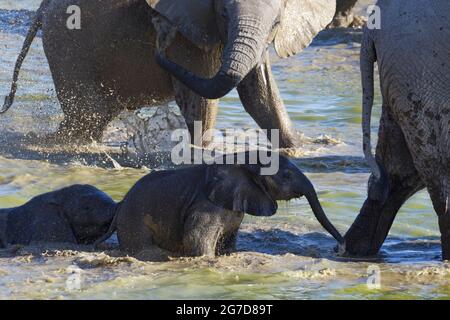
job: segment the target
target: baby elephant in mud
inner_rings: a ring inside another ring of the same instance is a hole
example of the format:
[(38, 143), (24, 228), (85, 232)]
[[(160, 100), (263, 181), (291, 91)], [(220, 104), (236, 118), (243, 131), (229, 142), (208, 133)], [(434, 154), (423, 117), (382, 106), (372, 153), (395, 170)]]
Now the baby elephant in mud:
[(107, 232), (114, 217), (116, 204), (109, 196), (92, 186), (86, 185), (73, 185), (56, 191), (37, 196), (22, 206), (14, 208), (0, 210), (0, 247), (5, 247), (9, 244), (21, 244), (26, 245), (37, 242), (50, 242), (84, 244), (91, 244)]
[[(230, 253), (235, 250), (237, 234), (245, 213), (256, 216), (273, 216), (277, 210), (277, 200), (287, 200), (304, 196), (306, 197), (316, 217), (324, 228), (342, 245), (343, 238), (327, 218), (320, 204), (313, 186), (304, 174), (290, 161), (286, 157), (275, 155), (279, 162), (279, 171), (273, 175), (261, 175), (265, 166), (261, 164), (246, 165), (204, 164), (176, 170), (154, 172), (146, 176), (136, 183), (119, 205), (115, 219), (108, 234), (99, 241), (99, 243), (107, 239), (116, 229), (121, 250), (145, 260), (152, 260), (167, 257), (166, 251), (185, 256), (212, 256)], [(240, 154), (234, 154), (234, 164)], [(250, 153), (244, 153), (245, 158), (249, 159)], [(254, 163), (262, 163), (258, 160)]]

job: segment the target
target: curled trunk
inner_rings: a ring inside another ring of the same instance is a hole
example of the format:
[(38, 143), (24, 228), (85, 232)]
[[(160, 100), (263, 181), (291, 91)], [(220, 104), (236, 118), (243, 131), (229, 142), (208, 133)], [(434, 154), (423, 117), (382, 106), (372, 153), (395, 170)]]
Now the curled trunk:
[(228, 28), (228, 39), (222, 55), (222, 66), (218, 73), (211, 79), (204, 79), (196, 75), (161, 55), (158, 55), (157, 60), (159, 64), (189, 88), (200, 95), (209, 99), (215, 99), (223, 97), (238, 85), (245, 77), (260, 61), (267, 44), (265, 40), (266, 33), (263, 24), (257, 17), (247, 16), (230, 22)]

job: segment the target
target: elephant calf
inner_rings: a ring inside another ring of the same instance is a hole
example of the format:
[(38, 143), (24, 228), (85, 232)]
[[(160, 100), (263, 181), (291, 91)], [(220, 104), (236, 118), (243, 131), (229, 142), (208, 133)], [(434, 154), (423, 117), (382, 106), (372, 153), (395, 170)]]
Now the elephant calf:
[[(146, 176), (136, 183), (119, 205), (116, 216), (109, 232), (99, 243), (107, 239), (116, 229), (121, 250), (141, 258), (144, 252), (161, 249), (186, 256), (213, 256), (232, 252), (235, 248), (237, 233), (245, 213), (256, 216), (272, 216), (277, 210), (277, 200), (286, 200), (306, 196), (316, 217), (324, 228), (342, 245), (344, 239), (328, 220), (320, 204), (313, 186), (304, 174), (291, 162), (283, 156), (279, 156), (279, 171), (270, 177), (261, 175), (262, 164), (246, 165), (226, 165), (220, 164), (208, 165), (204, 164), (176, 170), (154, 172)], [(250, 157), (247, 152), (244, 157)]]
[(107, 232), (114, 217), (116, 204), (109, 196), (92, 186), (86, 185), (73, 185), (56, 191), (37, 196), (22, 206), (14, 208), (0, 210), (0, 247), (4, 247), (10, 244), (20, 244), (27, 245), (33, 242), (62, 242), (80, 244), (91, 244)]

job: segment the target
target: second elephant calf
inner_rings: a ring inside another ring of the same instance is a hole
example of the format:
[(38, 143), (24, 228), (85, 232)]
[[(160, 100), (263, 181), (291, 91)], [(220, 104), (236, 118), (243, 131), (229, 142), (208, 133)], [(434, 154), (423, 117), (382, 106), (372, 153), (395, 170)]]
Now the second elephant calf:
[(37, 242), (50, 242), (84, 244), (91, 244), (107, 232), (115, 215), (116, 203), (107, 195), (93, 186), (87, 185), (75, 185), (37, 196), (22, 206), (8, 209), (0, 209), (0, 247), (16, 244), (28, 245)]

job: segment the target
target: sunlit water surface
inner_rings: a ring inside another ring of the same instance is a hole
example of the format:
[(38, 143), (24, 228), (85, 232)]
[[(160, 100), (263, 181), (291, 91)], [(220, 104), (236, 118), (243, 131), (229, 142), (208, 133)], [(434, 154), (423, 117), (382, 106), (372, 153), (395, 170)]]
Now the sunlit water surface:
[[(105, 255), (88, 248), (52, 248), (46, 251), (39, 247), (21, 248), (15, 255), (10, 251), (0, 251), (0, 298), (105, 298), (168, 299), (172, 298), (277, 299), (327, 299), (450, 298), (449, 280), (450, 269), (440, 261), (440, 247), (437, 220), (426, 193), (422, 192), (412, 198), (401, 210), (380, 255), (366, 261), (344, 260), (333, 254), (334, 241), (320, 227), (303, 199), (280, 204), (279, 214), (270, 218), (246, 218), (239, 236), (238, 246), (239, 252), (230, 256), (217, 258), (178, 259), (167, 263), (143, 263), (130, 258), (113, 258), (118, 255), (112, 250)], [(280, 90), (296, 129), (312, 139), (305, 143), (303, 156), (295, 160), (313, 181), (329, 217), (343, 234), (351, 224), (365, 199), (368, 170), (362, 157), (360, 127), (360, 90), (358, 70), (359, 31), (324, 32), (313, 45), (295, 58), (280, 60), (272, 53), (273, 67)], [(61, 164), (32, 160), (15, 159), (0, 156), (0, 208), (20, 205), (37, 194), (76, 183), (90, 183), (104, 190), (119, 201), (136, 181), (147, 173), (149, 169), (107, 169), (85, 166), (78, 161)], [(16, 102), (10, 111), (0, 118), (0, 131), (41, 131), (55, 126), (62, 118), (46, 60), (42, 50), (41, 40), (37, 37), (22, 69)], [(14, 62), (21, 47), (31, 12), (11, 12), (17, 9), (35, 10), (40, 1), (36, 0), (0, 1), (0, 93), (8, 93)], [(240, 105), (238, 95), (234, 92), (221, 102), (218, 128), (247, 128), (256, 126)], [(373, 267), (381, 269), (381, 289), (367, 286), (368, 277)], [(73, 267), (81, 268), (81, 290), (73, 290), (70, 277)], [(374, 117), (379, 118), (380, 100), (377, 96)]]

